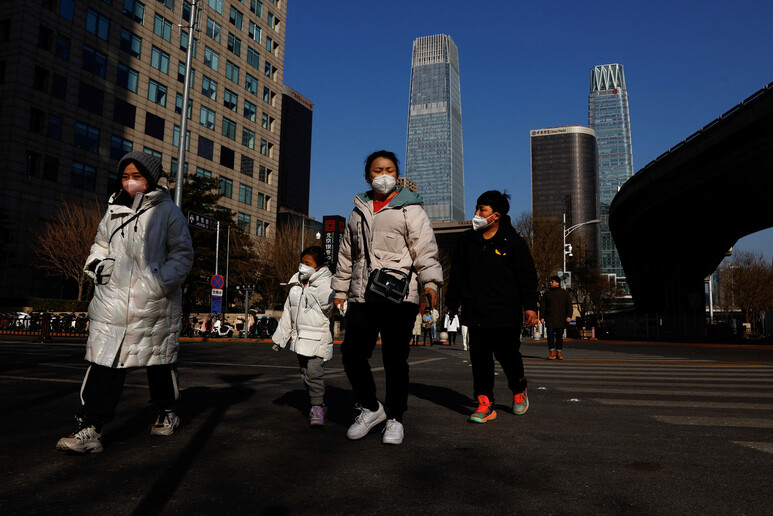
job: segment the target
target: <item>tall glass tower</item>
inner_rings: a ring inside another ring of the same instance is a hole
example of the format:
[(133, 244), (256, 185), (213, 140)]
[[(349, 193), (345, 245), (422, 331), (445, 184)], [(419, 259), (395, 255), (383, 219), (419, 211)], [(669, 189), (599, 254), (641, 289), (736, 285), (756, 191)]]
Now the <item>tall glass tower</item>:
[(431, 220), (463, 221), (465, 217), (463, 146), (459, 64), (457, 47), (449, 35), (433, 35), (416, 39), (413, 45), (406, 158), (405, 163), (406, 177), (414, 181), (425, 202), (425, 209)]
[(589, 117), (589, 127), (595, 131), (598, 149), (598, 177), (601, 226), (601, 272), (608, 274), (615, 274), (619, 277), (625, 276), (609, 227), (609, 207), (620, 186), (633, 175), (633, 163), (628, 98), (623, 68), (621, 64), (608, 64), (593, 67), (590, 72)]

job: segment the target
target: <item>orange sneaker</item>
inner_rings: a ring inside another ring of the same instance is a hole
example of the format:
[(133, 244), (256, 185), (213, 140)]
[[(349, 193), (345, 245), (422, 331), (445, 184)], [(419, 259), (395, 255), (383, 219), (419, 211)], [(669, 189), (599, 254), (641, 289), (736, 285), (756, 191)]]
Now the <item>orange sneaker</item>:
[(555, 360), (556, 358), (556, 350), (551, 349), (548, 357), (546, 358), (549, 360)]
[(489, 400), (487, 396), (483, 395), (479, 395), (477, 398), (479, 404), (477, 410), (469, 417), (468, 421), (472, 422), (481, 423), (496, 419), (497, 414), (493, 407), (493, 402)]
[(528, 396), (525, 389), (522, 393), (518, 393), (514, 394), (513, 409), (513, 413), (517, 415), (523, 415), (527, 410), (529, 406)]
[(559, 360), (563, 360), (562, 352), (559, 349), (556, 353), (556, 358)]

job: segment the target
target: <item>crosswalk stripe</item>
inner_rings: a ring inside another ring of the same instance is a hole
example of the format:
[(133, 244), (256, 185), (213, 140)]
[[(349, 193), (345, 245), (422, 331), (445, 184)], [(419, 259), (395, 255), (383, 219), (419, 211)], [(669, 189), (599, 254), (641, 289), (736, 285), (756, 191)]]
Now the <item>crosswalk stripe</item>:
[[(654, 381), (637, 381), (640, 380), (649, 380), (652, 378), (630, 378), (625, 381), (619, 381), (609, 380), (605, 378), (595, 379), (572, 380), (561, 378), (550, 380), (550, 385), (612, 385), (628, 387), (662, 387), (677, 388), (685, 386), (690, 387), (717, 389), (717, 384), (715, 380), (708, 379), (697, 381), (674, 380)], [(767, 390), (773, 390), (773, 385), (762, 386), (736, 383), (723, 383), (721, 385), (723, 389), (749, 389), (757, 392)], [(533, 376), (528, 378), (532, 383), (536, 381)]]
[[(606, 405), (625, 406), (660, 407), (691, 408), (704, 408), (728, 410), (728, 404), (721, 402), (691, 401), (685, 401), (677, 400), (669, 401), (645, 399), (625, 399), (603, 398), (591, 398), (590, 401)], [(731, 408), (735, 410), (773, 410), (773, 404), (755, 403), (741, 403), (732, 403)]]
[(765, 442), (752, 442), (738, 441), (734, 441), (734, 443), (743, 446), (758, 450), (766, 453), (773, 454), (773, 443)]
[(703, 396), (720, 397), (769, 398), (773, 399), (773, 393), (763, 393), (755, 392), (751, 393), (745, 392), (731, 392), (714, 388), (706, 391), (686, 390), (648, 389), (630, 389), (620, 388), (588, 387), (557, 387), (558, 390), (566, 392), (603, 393), (610, 394), (630, 394), (645, 395), (668, 396)]
[(745, 418), (719, 417), (670, 416), (654, 415), (656, 416), (650, 416), (659, 421), (676, 425), (702, 426), (721, 427), (761, 428), (773, 428), (773, 419)]

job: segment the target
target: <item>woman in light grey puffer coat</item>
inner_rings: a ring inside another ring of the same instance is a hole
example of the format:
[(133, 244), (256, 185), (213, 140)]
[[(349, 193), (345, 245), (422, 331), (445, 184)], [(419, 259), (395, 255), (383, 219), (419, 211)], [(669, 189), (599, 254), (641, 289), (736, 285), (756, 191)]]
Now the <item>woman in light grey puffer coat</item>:
[(179, 395), (175, 364), (177, 360), (182, 307), (181, 286), (192, 266), (193, 250), (187, 221), (180, 210), (172, 201), (168, 189), (157, 185), (162, 173), (161, 162), (156, 158), (143, 152), (133, 152), (124, 156), (117, 167), (122, 180), (122, 190), (111, 197), (106, 214), (102, 220), (84, 270), (95, 281), (95, 294), (89, 306), (89, 334), (85, 359), (90, 363), (81, 390), (81, 408), (76, 418), (79, 427), (74, 434), (59, 441), (57, 448), (64, 451), (97, 452), (102, 450), (101, 437), (102, 426), (112, 418), (121, 393), (127, 368), (146, 367), (151, 397), (158, 406), (159, 414), (151, 432), (155, 435), (170, 435), (180, 423), (172, 408)]

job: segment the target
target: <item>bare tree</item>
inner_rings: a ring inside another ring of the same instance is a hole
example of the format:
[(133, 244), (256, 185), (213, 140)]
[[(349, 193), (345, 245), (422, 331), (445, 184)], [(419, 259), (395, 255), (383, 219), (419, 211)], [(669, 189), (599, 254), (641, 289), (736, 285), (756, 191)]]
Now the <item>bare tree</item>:
[(42, 230), (34, 233), (31, 248), (36, 258), (36, 265), (51, 275), (75, 281), (78, 286), (78, 300), (82, 300), (85, 288), (90, 280), (83, 270), (86, 261), (100, 222), (103, 210), (102, 204), (96, 198), (91, 202), (80, 204), (64, 199), (57, 215), (47, 222)]
[(734, 255), (731, 263), (728, 267), (730, 272), (729, 293), (732, 298), (731, 303), (743, 311), (747, 322), (751, 325), (752, 330), (759, 331), (761, 326), (760, 321), (760, 312), (767, 309), (773, 308), (773, 266), (767, 263), (762, 254), (746, 251), (739, 251)]
[(561, 222), (556, 219), (542, 218), (534, 219), (529, 212), (523, 212), (515, 221), (514, 226), (516, 230), (527, 242), (534, 260), (540, 286), (546, 286), (549, 278), (562, 268), (563, 259), (562, 254), (563, 238)]

